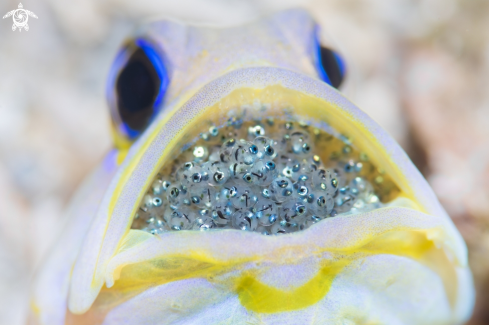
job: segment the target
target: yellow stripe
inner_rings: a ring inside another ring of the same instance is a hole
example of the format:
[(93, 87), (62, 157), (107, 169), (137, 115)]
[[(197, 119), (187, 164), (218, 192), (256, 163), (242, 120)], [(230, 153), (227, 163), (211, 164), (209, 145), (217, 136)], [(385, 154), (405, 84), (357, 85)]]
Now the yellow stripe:
[(239, 280), (236, 290), (241, 304), (247, 309), (259, 313), (276, 313), (297, 310), (311, 306), (320, 301), (328, 292), (336, 276), (351, 262), (347, 260), (338, 260), (331, 263), (321, 269), (315, 277), (305, 284), (293, 290), (286, 291), (271, 287), (260, 282), (254, 277), (250, 275), (246, 275)]

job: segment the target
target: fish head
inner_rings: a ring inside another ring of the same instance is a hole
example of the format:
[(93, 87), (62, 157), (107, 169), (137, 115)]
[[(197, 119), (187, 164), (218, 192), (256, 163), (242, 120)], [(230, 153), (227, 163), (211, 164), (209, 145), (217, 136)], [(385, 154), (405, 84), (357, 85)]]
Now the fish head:
[[(227, 28), (185, 25), (170, 21), (154, 22), (139, 30), (121, 49), (110, 72), (107, 90), (115, 147), (81, 189), (69, 211), (71, 222), (36, 280), (32, 302), (32, 319), (43, 324), (67, 323), (134, 324), (186, 322), (191, 323), (343, 324), (364, 323), (399, 324), (459, 324), (469, 317), (473, 306), (474, 292), (465, 243), (422, 175), (391, 136), (337, 90), (346, 72), (343, 62), (336, 52), (321, 45), (318, 39), (319, 27), (305, 10), (288, 10), (246, 25)], [(274, 210), (265, 217), (259, 205), (266, 200)], [(302, 186), (314, 196), (300, 196)], [(222, 184), (213, 176), (221, 174), (226, 177)], [(263, 175), (276, 167), (266, 182)], [(192, 195), (193, 188), (199, 188), (203, 194)], [(252, 170), (261, 163), (263, 173)], [(223, 168), (214, 171), (214, 161)]]

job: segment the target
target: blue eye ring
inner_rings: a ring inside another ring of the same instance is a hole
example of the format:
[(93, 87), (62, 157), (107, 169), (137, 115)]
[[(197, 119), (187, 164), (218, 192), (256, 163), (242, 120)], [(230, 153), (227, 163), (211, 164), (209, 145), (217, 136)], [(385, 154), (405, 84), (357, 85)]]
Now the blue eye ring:
[(339, 88), (344, 80), (346, 72), (346, 67), (344, 61), (338, 53), (326, 47), (321, 46), (319, 39), (319, 30), (317, 27), (314, 34), (314, 45), (316, 68), (320, 79), (335, 88)]
[(153, 64), (154, 67), (161, 81), (158, 94), (154, 104), (155, 108), (159, 107), (162, 102), (165, 92), (168, 87), (169, 83), (168, 73), (161, 56), (156, 49), (153, 44), (148, 41), (144, 39), (137, 39), (135, 42), (145, 53)]
[(165, 94), (169, 84), (168, 70), (165, 65), (163, 54), (156, 44), (145, 38), (137, 38), (124, 45), (117, 55), (110, 71), (107, 86), (107, 95), (116, 136), (121, 136), (127, 140), (132, 141), (138, 137), (156, 117), (161, 108)]

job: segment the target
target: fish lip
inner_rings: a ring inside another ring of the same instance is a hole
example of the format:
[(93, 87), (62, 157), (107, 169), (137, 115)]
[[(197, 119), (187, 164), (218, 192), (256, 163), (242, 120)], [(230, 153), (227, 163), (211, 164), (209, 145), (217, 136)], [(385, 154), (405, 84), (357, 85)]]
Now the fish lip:
[[(164, 137), (179, 131), (185, 124), (190, 122), (204, 109), (216, 103), (236, 89), (248, 87), (262, 89), (272, 85), (277, 85), (322, 99), (339, 107), (355, 120), (360, 121), (391, 157), (402, 173), (409, 176), (409, 184), (416, 195), (416, 200), (424, 209), (427, 214), (437, 216), (451, 222), (426, 182), (397, 143), (371, 119), (334, 89), (320, 80), (285, 69), (268, 67), (257, 67), (232, 71), (205, 85), (188, 99), (181, 98), (168, 104), (168, 113), (160, 116), (130, 150), (127, 157), (119, 168), (99, 208), (95, 221), (86, 237), (73, 271), (69, 300), (69, 309), (75, 313), (82, 313), (89, 309), (104, 284), (107, 265), (114, 256), (121, 242), (126, 236), (132, 222), (132, 212), (140, 200), (138, 196), (146, 184), (149, 172), (141, 174), (142, 168), (153, 171), (157, 168), (157, 160), (169, 139)], [(150, 140), (156, 145), (148, 150), (142, 150)], [(159, 137), (150, 138), (151, 132), (158, 132)], [(165, 130), (158, 130), (164, 120)], [(120, 184), (121, 178), (124, 183)]]
[[(122, 268), (131, 264), (137, 264), (145, 261), (181, 258), (183, 262), (191, 259), (222, 266), (224, 270), (237, 264), (237, 271), (243, 266), (245, 270), (260, 268), (262, 263), (269, 265), (294, 265), (312, 257), (322, 261), (333, 261), (338, 258), (348, 258), (348, 254), (355, 254), (370, 243), (391, 232), (404, 231), (423, 234), (446, 254), (457, 275), (457, 279), (450, 279), (461, 284), (470, 285), (471, 274), (467, 266), (467, 259), (463, 241), (449, 220), (404, 207), (386, 207), (363, 213), (344, 215), (326, 219), (301, 232), (278, 236), (266, 236), (256, 233), (237, 230), (225, 230), (212, 233), (193, 231), (171, 232), (155, 236), (135, 246), (117, 253), (108, 263), (105, 276), (106, 287), (111, 287), (117, 280)], [(464, 318), (470, 313), (473, 303), (470, 299), (462, 301), (461, 295), (469, 299), (473, 293), (472, 287), (462, 288), (459, 288), (463, 294), (454, 298), (455, 302), (451, 307)], [(423, 261), (412, 257), (394, 253), (393, 255), (410, 258), (423, 265)], [(221, 245), (230, 242), (234, 245)], [(231, 272), (235, 272), (236, 268), (231, 268)], [(233, 275), (239, 277), (239, 273)], [(441, 277), (441, 273), (435, 272)], [(370, 235), (365, 237), (366, 232)]]
[[(401, 206), (390, 206), (376, 209), (370, 211), (350, 214), (341, 214), (331, 218), (326, 218), (306, 229), (301, 231), (282, 235), (266, 236), (259, 233), (232, 229), (201, 231), (188, 230), (176, 232), (167, 232), (156, 235), (149, 235), (146, 240), (128, 249), (124, 248), (113, 257), (109, 263), (107, 274), (107, 283), (114, 284), (112, 275), (119, 266), (130, 264), (124, 257), (132, 254), (135, 258), (134, 263), (150, 260), (158, 256), (203, 257), (206, 253), (210, 253), (208, 260), (220, 263), (225, 263), (231, 260), (245, 260), (258, 256), (262, 258), (272, 256), (276, 250), (283, 252), (284, 247), (292, 248), (300, 246), (300, 251), (296, 251), (302, 256), (315, 255), (319, 252), (332, 251), (338, 252), (358, 248), (386, 233), (396, 231), (426, 231), (426, 237), (444, 250), (451, 261), (462, 267), (467, 266), (467, 256), (464, 244), (463, 240), (449, 220), (437, 216), (429, 215), (417, 210)], [(220, 246), (219, 251), (215, 250), (216, 246), (209, 246), (208, 241), (233, 242), (233, 245)], [(155, 244), (158, 248), (150, 249)], [(353, 231), (357, 227), (359, 232)], [(134, 252), (128, 253), (129, 249)]]

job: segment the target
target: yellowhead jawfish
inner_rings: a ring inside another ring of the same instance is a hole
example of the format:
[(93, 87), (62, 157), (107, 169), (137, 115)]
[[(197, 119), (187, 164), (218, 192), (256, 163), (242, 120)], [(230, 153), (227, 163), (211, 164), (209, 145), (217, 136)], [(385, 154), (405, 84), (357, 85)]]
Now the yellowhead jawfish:
[(110, 73), (107, 91), (116, 146), (78, 191), (68, 212), (70, 220), (57, 244), (37, 276), (32, 291), (30, 323), (34, 324), (416, 324), (459, 324), (468, 319), (473, 308), (474, 292), (465, 243), (428, 185), (398, 144), (382, 129), (336, 90), (344, 75), (344, 66), (337, 53), (318, 44), (318, 27), (306, 11), (290, 10), (238, 27), (224, 29), (190, 26), (164, 20), (147, 25), (121, 48)]

